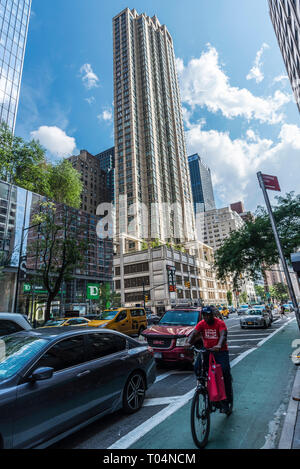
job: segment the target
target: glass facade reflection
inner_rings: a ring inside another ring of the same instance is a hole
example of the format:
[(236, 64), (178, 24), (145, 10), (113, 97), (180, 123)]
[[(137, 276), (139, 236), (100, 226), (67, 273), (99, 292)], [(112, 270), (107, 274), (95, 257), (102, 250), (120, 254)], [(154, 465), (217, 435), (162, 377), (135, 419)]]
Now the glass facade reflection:
[(6, 122), (11, 130), (14, 131), (18, 104), (20, 87), (23, 65), (27, 37), (28, 25), (30, 16), (31, 0), (0, 0), (0, 121)]
[(215, 202), (212, 183), (210, 167), (209, 169), (198, 154), (195, 154), (188, 157), (190, 174), (194, 206), (195, 213), (204, 212), (215, 209)]
[[(0, 180), (0, 312), (9, 312), (14, 310), (14, 300), (16, 288), (17, 273), (20, 257), (25, 263), (25, 269), (20, 278), (17, 312), (31, 316), (39, 310), (43, 315), (43, 307), (47, 296), (44, 288), (38, 289), (39, 286), (43, 286), (40, 270), (42, 266), (42, 259), (41, 254), (35, 246), (39, 235), (38, 228), (34, 226), (34, 216), (39, 209), (40, 202), (45, 198), (39, 195)], [(88, 283), (108, 283), (112, 285), (113, 244), (111, 239), (99, 239), (96, 230), (100, 217), (83, 211), (68, 207), (61, 204), (56, 204), (57, 223), (63, 226), (65, 213), (69, 214), (67, 220), (71, 220), (70, 231), (77, 233), (78, 240), (86, 240), (88, 244), (82, 264), (76, 268), (71, 278), (65, 284), (64, 302), (66, 310), (79, 302), (86, 304), (86, 292)], [(34, 298), (23, 289), (25, 284), (33, 284), (37, 286), (37, 291)], [(23, 231), (23, 248), (21, 254), (22, 236)]]

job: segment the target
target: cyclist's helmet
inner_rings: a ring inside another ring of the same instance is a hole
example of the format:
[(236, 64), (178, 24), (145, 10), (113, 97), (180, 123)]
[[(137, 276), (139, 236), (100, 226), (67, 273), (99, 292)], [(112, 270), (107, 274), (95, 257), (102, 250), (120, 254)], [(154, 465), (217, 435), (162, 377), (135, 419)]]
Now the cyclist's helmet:
[(209, 314), (214, 313), (214, 311), (212, 307), (210, 306), (206, 306), (202, 308), (202, 313), (205, 314)]

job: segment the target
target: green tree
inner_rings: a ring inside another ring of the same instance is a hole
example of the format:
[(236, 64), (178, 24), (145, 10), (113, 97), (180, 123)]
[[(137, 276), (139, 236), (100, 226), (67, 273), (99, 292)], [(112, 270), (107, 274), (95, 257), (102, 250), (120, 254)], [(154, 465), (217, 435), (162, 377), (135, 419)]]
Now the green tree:
[(38, 248), (39, 260), (37, 267), (37, 275), (42, 281), (44, 286), (48, 293), (46, 305), (45, 322), (50, 318), (51, 305), (58, 294), (64, 282), (71, 279), (76, 268), (80, 268), (83, 264), (85, 253), (88, 247), (77, 225), (77, 218), (67, 206), (58, 205), (48, 202), (44, 202), (40, 204), (40, 212), (33, 217), (33, 224), (39, 224), (39, 241), (29, 243), (28, 252), (29, 257), (34, 257)]
[(233, 297), (233, 295), (231, 291), (227, 291), (227, 301), (229, 305), (232, 305)]
[(52, 164), (46, 160), (46, 152), (39, 142), (32, 140), (28, 143), (19, 137), (14, 136), (5, 123), (0, 124), (0, 179), (23, 188), (44, 196), (59, 203), (63, 203), (74, 208), (79, 208), (81, 201), (81, 195), (83, 187), (79, 173), (68, 160), (63, 160), (55, 165)]
[(51, 167), (49, 177), (49, 198), (59, 203), (62, 203), (75, 208), (79, 208), (81, 203), (81, 195), (83, 187), (80, 177), (81, 177), (79, 172), (73, 168), (71, 163), (67, 160), (63, 160), (58, 164)]
[(31, 179), (31, 175), (34, 176), (34, 171), (35, 167), (41, 167), (45, 162), (45, 150), (39, 143), (33, 140), (29, 142), (25, 142), (22, 138), (14, 136), (7, 125), (8, 124), (2, 123), (0, 125), (0, 179), (13, 184), (19, 185), (26, 188), (26, 184), (30, 184)]
[(241, 304), (245, 304), (248, 303), (248, 296), (246, 292), (242, 292), (239, 297), (240, 302)]
[[(232, 232), (215, 254), (215, 265), (219, 279), (224, 279), (230, 275), (233, 277), (234, 286), (237, 287), (240, 275), (247, 275), (254, 280), (256, 280), (263, 266), (267, 268), (277, 263), (279, 256), (270, 222), (269, 217), (265, 209), (258, 207), (255, 221), (249, 221), (239, 230)], [(294, 195), (294, 193), (290, 193), (283, 197), (277, 197), (277, 206), (273, 207), (274, 214), (283, 248), (286, 258), (289, 259), (292, 252), (300, 246), (300, 195)]]
[(275, 298), (280, 301), (287, 301), (289, 297), (289, 293), (287, 285), (282, 283), (278, 283), (274, 285), (274, 290)]
[(262, 299), (263, 300), (267, 299), (266, 298), (266, 295), (264, 287), (260, 285), (254, 285), (256, 295)]
[(117, 308), (121, 306), (121, 295), (111, 290), (110, 284), (107, 282), (100, 286), (100, 294), (99, 303), (101, 310), (103, 310), (111, 308)]

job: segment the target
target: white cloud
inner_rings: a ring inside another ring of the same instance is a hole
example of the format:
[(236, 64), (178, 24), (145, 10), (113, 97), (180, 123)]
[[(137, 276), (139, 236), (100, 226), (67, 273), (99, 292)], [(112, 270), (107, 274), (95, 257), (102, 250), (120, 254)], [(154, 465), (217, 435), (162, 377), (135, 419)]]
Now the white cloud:
[(113, 119), (113, 114), (111, 109), (105, 109), (101, 114), (96, 117), (101, 121), (105, 121), (111, 123)]
[(289, 80), (289, 79), (288, 75), (280, 75), (276, 77), (275, 77), (273, 81), (275, 83), (283, 82), (287, 80)]
[(295, 125), (283, 124), (280, 131), (277, 142), (258, 136), (252, 129), (248, 129), (245, 136), (237, 139), (231, 139), (229, 133), (203, 129), (203, 124), (198, 123), (190, 126), (186, 133), (188, 154), (199, 153), (210, 167), (212, 171), (215, 193), (224, 206), (238, 200), (245, 200), (248, 209), (254, 209), (262, 200), (261, 192), (258, 185), (256, 174), (259, 171), (279, 176), (279, 180), (283, 193), (293, 190), (300, 191), (299, 173), (300, 157), (300, 128)]
[(85, 64), (80, 68), (80, 72), (83, 84), (89, 90), (99, 86), (99, 79), (97, 75), (94, 72), (90, 64)]
[(36, 140), (40, 141), (41, 145), (45, 147), (48, 152), (52, 155), (59, 157), (66, 157), (71, 155), (75, 152), (76, 148), (76, 142), (74, 138), (69, 136), (61, 129), (55, 126), (50, 127), (48, 126), (42, 126), (37, 130), (31, 132), (31, 137)]
[(258, 83), (262, 82), (264, 79), (264, 75), (262, 71), (262, 66), (263, 64), (261, 59), (263, 54), (265, 50), (269, 48), (269, 44), (264, 43), (263, 44), (259, 51), (257, 52), (253, 67), (252, 68), (246, 78), (249, 80), (253, 79)]
[(85, 98), (85, 101), (90, 105), (91, 105), (95, 102), (95, 98), (96, 97), (92, 96), (89, 98)]
[(198, 107), (207, 107), (208, 110), (214, 113), (221, 111), (226, 118), (243, 117), (249, 120), (256, 119), (265, 123), (274, 124), (282, 122), (284, 118), (283, 114), (279, 112), (284, 105), (292, 100), (292, 95), (288, 95), (278, 90), (275, 91), (274, 95), (266, 98), (258, 97), (252, 94), (249, 90), (231, 86), (229, 78), (222, 69), (219, 60), (219, 56), (217, 50), (208, 43), (208, 49), (201, 54), (200, 58), (192, 58), (185, 67), (182, 59), (177, 59), (177, 67), (179, 78), (181, 91), (182, 101), (194, 110)]

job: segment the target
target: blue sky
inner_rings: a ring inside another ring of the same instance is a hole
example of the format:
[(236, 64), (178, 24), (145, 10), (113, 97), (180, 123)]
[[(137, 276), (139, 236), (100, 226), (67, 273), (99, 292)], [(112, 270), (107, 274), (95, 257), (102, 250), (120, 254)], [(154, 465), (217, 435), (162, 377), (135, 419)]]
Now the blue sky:
[(300, 132), (299, 112), (293, 98), (286, 72), (268, 12), (267, 0), (171, 0), (137, 0), (134, 4), (116, 0), (109, 2), (97, 0), (33, 0), (22, 85), (16, 129), (16, 135), (39, 138), (46, 148), (51, 159), (56, 160), (84, 148), (95, 154), (113, 145), (113, 126), (111, 117), (113, 108), (112, 17), (127, 6), (152, 16), (156, 14), (162, 24), (166, 24), (173, 38), (178, 67), (185, 121), (188, 153), (199, 152), (212, 170), (217, 206), (224, 206), (243, 198), (247, 209), (253, 209), (263, 201), (256, 178), (258, 170), (279, 176), (283, 192), (294, 190), (300, 192), (299, 172)]

